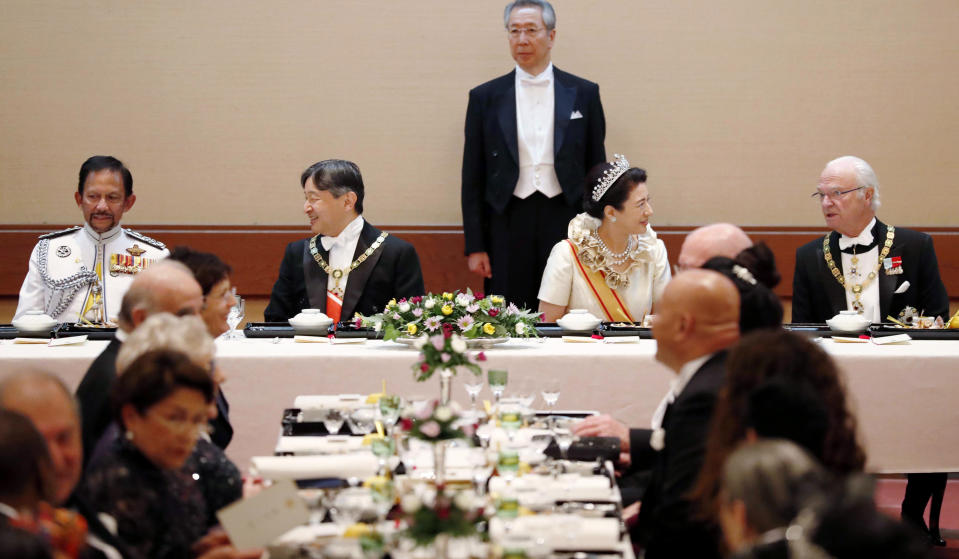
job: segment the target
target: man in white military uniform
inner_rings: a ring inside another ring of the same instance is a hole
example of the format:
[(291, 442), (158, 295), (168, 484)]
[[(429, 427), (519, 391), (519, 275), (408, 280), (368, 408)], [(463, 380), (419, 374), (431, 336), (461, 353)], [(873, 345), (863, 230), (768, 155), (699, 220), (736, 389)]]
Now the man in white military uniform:
[(121, 162), (112, 156), (92, 156), (81, 166), (75, 199), (84, 216), (84, 225), (41, 236), (30, 257), (28, 272), (21, 288), (15, 318), (31, 310), (40, 310), (62, 323), (98, 324), (115, 323), (122, 298), (136, 273), (156, 261), (166, 257), (169, 253), (164, 244), (120, 226), (121, 216), (133, 207), (136, 198), (132, 190), (132, 174)]

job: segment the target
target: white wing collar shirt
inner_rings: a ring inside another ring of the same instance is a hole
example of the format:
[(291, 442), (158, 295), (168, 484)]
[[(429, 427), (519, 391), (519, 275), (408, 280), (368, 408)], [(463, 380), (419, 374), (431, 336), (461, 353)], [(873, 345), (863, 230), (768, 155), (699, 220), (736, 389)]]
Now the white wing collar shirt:
[(149, 265), (170, 255), (165, 245), (151, 238), (118, 226), (102, 234), (96, 232), (87, 224), (42, 236), (32, 251), (28, 266), (28, 271), (21, 288), (15, 318), (31, 310), (40, 310), (62, 323), (80, 321), (82, 311), (89, 308), (96, 291), (94, 287), (99, 285), (106, 320), (116, 322), (122, 298), (136, 274)]
[[(879, 244), (864, 252), (857, 251), (855, 255), (843, 251), (841, 257), (842, 269), (846, 279), (846, 286), (861, 284), (867, 280), (868, 274), (876, 269), (879, 253)], [(863, 306), (863, 316), (875, 323), (881, 322), (879, 300), (880, 296), (878, 278), (875, 278), (865, 286), (860, 296), (860, 301)], [(877, 221), (874, 217), (858, 236), (852, 238), (841, 234), (838, 240), (840, 250), (845, 250), (855, 245), (869, 246), (875, 241), (872, 231)], [(846, 293), (847, 309), (853, 309), (855, 297), (851, 290), (847, 288)], [(857, 260), (857, 264), (853, 264), (854, 256)]]
[(701, 366), (715, 354), (708, 354), (688, 362), (681, 367), (678, 376), (671, 381), (669, 390), (654, 412), (651, 423), (652, 432), (650, 438), (650, 446), (657, 451), (661, 451), (665, 445), (665, 431), (662, 426), (667, 407), (672, 404), (685, 388)]
[(328, 278), (328, 291), (332, 291), (337, 288), (340, 290), (338, 296), (342, 298), (348, 280), (349, 268), (352, 263), (359, 237), (366, 223), (361, 215), (352, 220), (336, 237), (322, 236), (320, 240), (324, 250), (328, 251), (328, 263), (333, 270), (339, 269), (343, 271), (343, 276), (337, 284), (331, 273)]
[(546, 69), (535, 77), (517, 66), (515, 76), (518, 151), (519, 157), (519, 177), (513, 194), (523, 200), (538, 191), (551, 198), (562, 193), (562, 189), (555, 171), (554, 162), (554, 141), (555, 102), (553, 66), (551, 62)]

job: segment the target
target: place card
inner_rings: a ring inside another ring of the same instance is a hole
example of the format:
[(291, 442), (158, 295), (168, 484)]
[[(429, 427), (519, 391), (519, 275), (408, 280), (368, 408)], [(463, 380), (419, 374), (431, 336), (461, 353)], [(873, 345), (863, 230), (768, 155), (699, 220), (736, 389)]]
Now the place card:
[(325, 336), (317, 336), (295, 335), (293, 338), (294, 342), (301, 343), (329, 343), (329, 338)]
[(51, 340), (47, 338), (34, 338), (18, 337), (13, 339), (13, 344), (48, 344)]
[(78, 336), (70, 336), (68, 337), (51, 339), (48, 344), (49, 348), (50, 347), (69, 345), (82, 344), (87, 341), (88, 337), (87, 335), (82, 335)]
[(876, 345), (903, 344), (909, 344), (912, 338), (907, 334), (899, 334), (897, 335), (875, 337), (871, 338), (872, 343)]
[(294, 481), (282, 480), (274, 483), (269, 487), (249, 498), (243, 499), (218, 511), (217, 516), (228, 535), (232, 544), (239, 549), (247, 549), (264, 547), (289, 531), (309, 521), (309, 512), (305, 503), (298, 495)]

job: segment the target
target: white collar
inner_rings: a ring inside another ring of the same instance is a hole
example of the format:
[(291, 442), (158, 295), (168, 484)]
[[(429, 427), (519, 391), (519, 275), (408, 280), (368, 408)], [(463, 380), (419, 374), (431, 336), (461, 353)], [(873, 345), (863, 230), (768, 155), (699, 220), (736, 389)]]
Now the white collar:
[(839, 241), (839, 246), (841, 250), (857, 244), (864, 245), (870, 245), (873, 241), (872, 230), (876, 223), (876, 219), (874, 216), (867, 226), (855, 237), (849, 237), (845, 235), (840, 235)]
[(19, 518), (19, 514), (17, 510), (13, 507), (5, 503), (0, 502), (0, 514), (4, 515), (12, 519), (16, 519)]
[(550, 83), (553, 79), (553, 66), (551, 61), (544, 71), (535, 76), (527, 72), (517, 65), (516, 68), (516, 79), (517, 83), (523, 82), (528, 83)]
[(364, 221), (362, 216), (358, 216), (353, 220), (335, 237), (325, 236), (321, 237), (320, 241), (325, 251), (329, 251), (335, 246), (347, 246), (357, 240), (364, 227)]
[(84, 230), (91, 239), (96, 242), (106, 242), (113, 239), (121, 232), (121, 227), (119, 224), (113, 228), (102, 234), (98, 233), (86, 222), (84, 225)]
[(680, 395), (695, 374), (702, 366), (706, 362), (715, 354), (713, 352), (694, 359), (681, 366), (678, 376), (671, 383), (671, 392), (674, 399)]

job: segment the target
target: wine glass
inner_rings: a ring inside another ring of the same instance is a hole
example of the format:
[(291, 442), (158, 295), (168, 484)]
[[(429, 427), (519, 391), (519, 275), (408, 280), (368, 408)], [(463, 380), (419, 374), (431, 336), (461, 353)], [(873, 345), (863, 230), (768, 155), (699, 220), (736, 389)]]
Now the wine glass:
[(477, 398), (483, 386), (483, 382), (481, 378), (476, 376), (469, 376), (464, 382), (464, 386), (469, 396), (471, 403), (471, 410), (476, 411)]
[(497, 458), (497, 471), (500, 476), (504, 478), (508, 487), (512, 481), (518, 474), (520, 460), (518, 449), (507, 445), (500, 449)]
[(351, 431), (355, 435), (365, 435), (370, 433), (375, 429), (376, 411), (371, 407), (361, 407), (352, 411), (349, 415), (347, 421)]
[(560, 395), (561, 385), (558, 379), (551, 378), (545, 380), (541, 388), (541, 395), (550, 413), (548, 422), (552, 424), (553, 418), (552, 414)]
[(385, 395), (379, 399), (379, 409), (382, 420), (388, 433), (391, 432), (393, 427), (399, 419), (400, 412), (402, 405), (402, 400), (400, 396), (394, 395)]
[(567, 453), (575, 438), (571, 430), (564, 428), (558, 428), (553, 431), (554, 438), (560, 450), (562, 460), (567, 460), (568, 458)]
[(323, 417), (322, 422), (329, 435), (337, 435), (339, 432), (346, 418), (343, 410), (334, 408), (326, 410), (326, 411)]
[(230, 309), (227, 318), (227, 323), (230, 329), (227, 336), (227, 339), (238, 339), (241, 337), (235, 330), (243, 321), (245, 314), (245, 302), (243, 298), (236, 295), (236, 288), (234, 287), (232, 291), (234, 297), (235, 303)]
[(521, 376), (515, 381), (516, 389), (515, 394), (519, 399), (522, 405), (526, 408), (532, 408), (536, 398), (536, 391), (534, 381), (530, 376)]
[(488, 380), (490, 388), (494, 395), (494, 399), (497, 405), (498, 404), (505, 390), (508, 379), (508, 371), (504, 370), (500, 370), (490, 369), (488, 372)]
[(500, 425), (507, 433), (509, 439), (512, 443), (516, 432), (520, 427), (522, 423), (522, 407), (520, 403), (504, 402), (499, 407), (499, 415)]
[(371, 450), (378, 460), (378, 475), (385, 475), (386, 473), (387, 459), (395, 453), (395, 444), (392, 438), (388, 436), (382, 437), (378, 436), (371, 441)]

